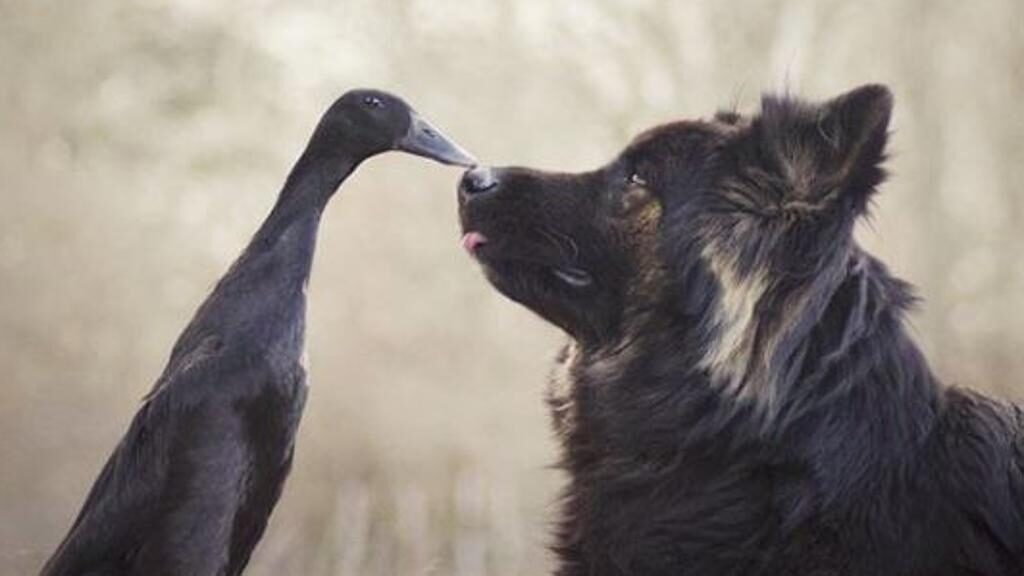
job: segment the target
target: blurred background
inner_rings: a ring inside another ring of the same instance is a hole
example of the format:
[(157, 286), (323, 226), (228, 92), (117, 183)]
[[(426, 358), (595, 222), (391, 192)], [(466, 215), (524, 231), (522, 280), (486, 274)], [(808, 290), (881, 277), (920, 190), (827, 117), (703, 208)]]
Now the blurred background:
[[(346, 88), (372, 86), (395, 90), (484, 162), (581, 171), (604, 163), (637, 131), (669, 119), (710, 115), (718, 108), (756, 109), (760, 91), (783, 89), (821, 99), (866, 82), (886, 82), (896, 93), (892, 171), (861, 240), (921, 288), (926, 304), (913, 320), (920, 340), (946, 381), (1024, 400), (1024, 112), (1024, 5), (1017, 0), (966, 2), (901, 1), (457, 0), (258, 0), (224, 3), (195, 0), (0, 0), (0, 530), (0, 574), (33, 574), (63, 536), (92, 481), (164, 364), (171, 345), (195, 308), (255, 230), (323, 109)], [(325, 215), (311, 291), (310, 330), (311, 390), (298, 442), (295, 470), (248, 573), (257, 575), (538, 574), (551, 564), (545, 546), (560, 478), (542, 395), (549, 366), (563, 336), (492, 291), (459, 246), (453, 191), (459, 171), (408, 156), (394, 155), (373, 159), (348, 181)]]

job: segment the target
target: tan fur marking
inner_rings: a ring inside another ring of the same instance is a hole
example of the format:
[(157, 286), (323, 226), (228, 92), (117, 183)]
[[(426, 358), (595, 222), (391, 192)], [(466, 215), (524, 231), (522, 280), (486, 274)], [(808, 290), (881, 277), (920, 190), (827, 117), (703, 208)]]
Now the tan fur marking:
[[(664, 266), (657, 253), (658, 235), (662, 214), (662, 207), (659, 202), (651, 200), (646, 204), (635, 209), (629, 220), (629, 233), (633, 256), (638, 274), (629, 287), (630, 293), (627, 303), (645, 303), (655, 299), (659, 291), (663, 288)], [(628, 318), (633, 314), (627, 314)]]
[(574, 381), (573, 373), (579, 357), (578, 346), (573, 342), (569, 342), (560, 354), (550, 376), (547, 394), (547, 401), (552, 410), (554, 427), (558, 433), (569, 430), (573, 425), (575, 417), (573, 410), (572, 393), (572, 388)]
[(716, 322), (719, 332), (701, 361), (701, 367), (709, 371), (714, 381), (730, 393), (743, 397), (755, 396), (768, 403), (772, 402), (770, 387), (749, 385), (747, 377), (751, 371), (754, 337), (757, 328), (756, 305), (766, 291), (767, 283), (764, 274), (756, 273), (746, 278), (740, 278), (734, 263), (724, 250), (716, 248), (717, 243), (709, 243), (701, 255), (709, 265), (720, 286), (721, 296), (719, 308), (716, 312)]

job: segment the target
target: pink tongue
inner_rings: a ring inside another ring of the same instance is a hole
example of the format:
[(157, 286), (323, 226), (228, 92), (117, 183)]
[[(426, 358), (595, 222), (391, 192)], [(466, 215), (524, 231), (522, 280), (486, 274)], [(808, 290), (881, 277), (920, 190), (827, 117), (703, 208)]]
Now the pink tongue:
[(479, 247), (487, 242), (487, 238), (482, 234), (478, 232), (467, 232), (462, 238), (461, 242), (463, 247), (470, 255), (474, 255), (476, 251)]

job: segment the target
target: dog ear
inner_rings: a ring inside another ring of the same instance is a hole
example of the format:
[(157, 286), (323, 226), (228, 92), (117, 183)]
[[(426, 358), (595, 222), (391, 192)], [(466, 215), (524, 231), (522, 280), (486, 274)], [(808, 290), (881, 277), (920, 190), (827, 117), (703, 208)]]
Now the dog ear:
[(762, 152), (783, 182), (782, 208), (799, 211), (824, 209), (839, 202), (859, 213), (863, 211), (875, 189), (885, 178), (884, 164), (893, 99), (890, 89), (882, 85), (865, 85), (821, 104), (808, 104), (790, 98), (768, 97), (763, 99), (759, 131)]

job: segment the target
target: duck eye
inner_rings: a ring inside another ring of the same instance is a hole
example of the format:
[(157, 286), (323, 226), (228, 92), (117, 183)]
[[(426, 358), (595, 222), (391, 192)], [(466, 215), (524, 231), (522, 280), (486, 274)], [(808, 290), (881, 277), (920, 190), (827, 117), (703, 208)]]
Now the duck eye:
[(627, 183), (631, 186), (647, 186), (647, 181), (636, 172), (632, 172), (627, 178)]
[(363, 100), (364, 104), (369, 107), (376, 108), (384, 108), (384, 103), (380, 98), (373, 96), (366, 96)]

